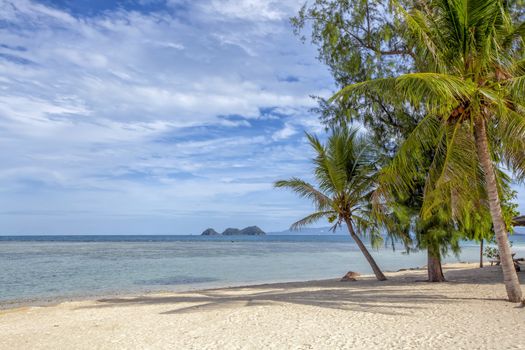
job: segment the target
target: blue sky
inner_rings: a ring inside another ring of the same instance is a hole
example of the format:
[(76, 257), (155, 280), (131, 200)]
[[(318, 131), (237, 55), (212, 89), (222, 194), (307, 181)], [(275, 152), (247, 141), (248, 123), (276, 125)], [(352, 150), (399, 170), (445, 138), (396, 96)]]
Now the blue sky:
[[(334, 89), (328, 70), (317, 61), (315, 48), (293, 36), (288, 20), (305, 1), (207, 0), (192, 1), (182, 0), (64, 0), (58, 1), (0, 0), (0, 141), (3, 150), (0, 154), (0, 234), (196, 234), (210, 226), (219, 230), (256, 224), (268, 231), (281, 230), (310, 210), (309, 203), (271, 187), (274, 180), (294, 176), (308, 177), (310, 153), (303, 132), (322, 132), (322, 126), (309, 110), (315, 104), (310, 95), (329, 96)], [(523, 193), (519, 203), (525, 208)]]
[(310, 94), (328, 96), (333, 89), (329, 73), (316, 59), (316, 50), (293, 35), (287, 18), (296, 13), (302, 1), (230, 1), (138, 0), (118, 1), (68, 0), (56, 1), (0, 0), (0, 140), (2, 144), (0, 178), (1, 234), (158, 234), (199, 233), (208, 227), (219, 229), (257, 224), (266, 230), (281, 230), (308, 211), (309, 205), (290, 194), (272, 188), (272, 181), (294, 175), (308, 176), (310, 155), (302, 131), (321, 132), (317, 117), (308, 111), (314, 104)]

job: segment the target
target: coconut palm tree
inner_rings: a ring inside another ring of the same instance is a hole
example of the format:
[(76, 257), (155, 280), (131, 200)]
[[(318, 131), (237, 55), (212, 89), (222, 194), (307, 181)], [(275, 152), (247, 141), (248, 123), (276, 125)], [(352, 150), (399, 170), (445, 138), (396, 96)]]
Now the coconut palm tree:
[[(488, 200), (488, 205), (500, 254), (505, 286), (510, 301), (517, 302), (521, 300), (522, 293), (513, 262), (500, 202), (501, 190), (497, 174), (498, 165), (505, 164), (517, 178), (523, 178), (525, 173), (525, 74), (524, 45), (525, 23), (512, 23), (518, 16), (512, 16), (506, 0), (430, 0), (417, 2), (415, 8), (407, 10), (398, 5), (397, 9), (408, 25), (411, 37), (417, 44), (414, 55), (428, 59), (428, 71), (401, 75), (397, 77), (371, 80), (347, 86), (337, 93), (332, 99), (346, 99), (367, 93), (374, 93), (386, 99), (407, 101), (414, 109), (425, 109), (427, 115), (415, 129), (400, 149), (396, 158), (399, 166), (405, 166), (397, 181), (397, 187), (410, 186), (417, 157), (410, 155), (415, 148), (421, 151), (432, 149), (436, 156), (428, 175), (423, 210), (428, 216), (436, 206), (446, 201), (459, 203), (462, 197), (474, 196), (478, 191), (477, 186), (481, 184)], [(463, 190), (457, 186), (461, 181), (470, 183), (474, 191)], [(465, 179), (464, 174), (470, 174), (471, 178)]]
[(306, 134), (310, 144), (316, 153), (314, 174), (317, 182), (317, 187), (305, 181), (295, 177), (288, 180), (275, 181), (275, 187), (282, 188), (288, 188), (303, 197), (311, 200), (315, 206), (316, 211), (293, 224), (291, 228), (296, 229), (313, 223), (323, 218), (334, 224), (334, 230), (343, 223), (347, 226), (350, 235), (356, 243), (370, 265), (377, 279), (382, 281), (387, 279), (360, 238), (361, 235), (369, 235), (373, 245), (379, 244), (382, 239), (377, 225), (372, 218), (372, 208), (370, 202), (370, 197), (374, 187), (374, 177), (377, 172), (374, 166), (374, 154), (363, 138), (358, 135), (358, 130), (343, 126), (333, 130), (324, 146), (316, 136)]

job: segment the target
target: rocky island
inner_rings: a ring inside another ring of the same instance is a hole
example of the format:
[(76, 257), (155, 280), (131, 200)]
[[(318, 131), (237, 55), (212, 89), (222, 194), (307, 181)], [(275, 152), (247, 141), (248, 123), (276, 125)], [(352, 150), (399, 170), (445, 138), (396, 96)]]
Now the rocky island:
[(211, 236), (212, 235), (220, 235), (219, 233), (212, 228), (209, 228), (204, 231), (203, 231), (201, 235)]
[(212, 228), (209, 228), (204, 231), (203, 231), (201, 235), (209, 236), (214, 235), (222, 235), (226, 236), (237, 235), (266, 235), (266, 234), (263, 230), (256, 226), (250, 226), (242, 229), (232, 228), (227, 228), (224, 232), (220, 233), (219, 233)]

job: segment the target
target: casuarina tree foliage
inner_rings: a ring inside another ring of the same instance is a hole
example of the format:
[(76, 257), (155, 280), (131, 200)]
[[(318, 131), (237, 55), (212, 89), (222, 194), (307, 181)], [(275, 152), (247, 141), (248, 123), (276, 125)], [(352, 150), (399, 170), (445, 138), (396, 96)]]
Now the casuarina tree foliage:
[(495, 0), (460, 1), (440, 0), (419, 3), (407, 9), (398, 3), (395, 10), (403, 18), (416, 45), (414, 51), (417, 56), (427, 58), (427, 71), (404, 74), (394, 77), (372, 79), (349, 85), (335, 95), (334, 100), (351, 99), (364, 93), (380, 95), (386, 100), (404, 101), (415, 109), (425, 108), (426, 114), (398, 151), (393, 166), (405, 170), (391, 181), (400, 190), (413, 186), (412, 174), (418, 169), (421, 162), (418, 153), (433, 149), (434, 155), (426, 182), (422, 212), (424, 218), (433, 215), (446, 202), (446, 209), (454, 214), (464, 207), (460, 203), (473, 203), (485, 193), (499, 249), (505, 284), (510, 301), (521, 301), (522, 293), (513, 263), (501, 206), (501, 182), (498, 178), (498, 163), (504, 163), (518, 179), (523, 178), (525, 171), (525, 66), (523, 51), (525, 23), (515, 23), (507, 2)]

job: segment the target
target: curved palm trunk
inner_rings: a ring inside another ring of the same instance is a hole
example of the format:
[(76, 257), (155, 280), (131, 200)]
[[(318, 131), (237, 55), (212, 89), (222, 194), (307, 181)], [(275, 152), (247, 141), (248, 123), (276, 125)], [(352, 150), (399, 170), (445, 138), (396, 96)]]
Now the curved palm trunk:
[(517, 274), (514, 267), (511, 250), (508, 239), (505, 224), (503, 219), (495, 174), (489, 150), (485, 121), (481, 119), (476, 122), (475, 133), (475, 138), (478, 156), (480, 162), (485, 176), (485, 185), (488, 196), (489, 206), (496, 238), (498, 246), (500, 259), (504, 278), (504, 282), (509, 300), (512, 302), (520, 302), (522, 298), (522, 293)]
[(365, 257), (372, 268), (377, 280), (382, 281), (388, 279), (384, 275), (379, 267), (361, 240), (357, 235), (354, 230), (352, 223), (349, 219), (345, 220), (350, 234), (358, 246)]
[(440, 252), (435, 250), (428, 246), (427, 253), (427, 264), (428, 282), (446, 282), (442, 269), (441, 258)]

